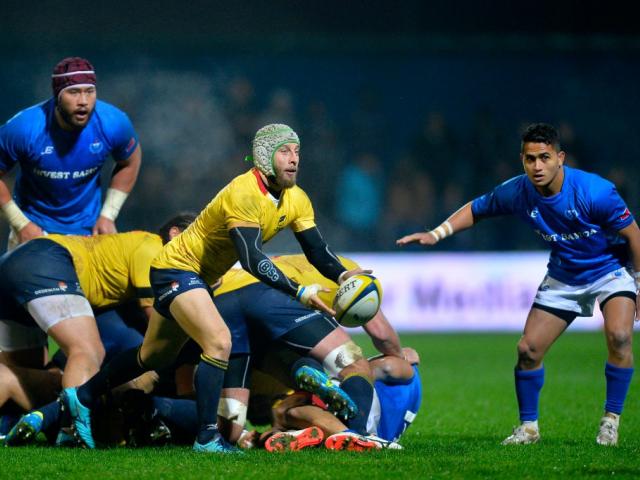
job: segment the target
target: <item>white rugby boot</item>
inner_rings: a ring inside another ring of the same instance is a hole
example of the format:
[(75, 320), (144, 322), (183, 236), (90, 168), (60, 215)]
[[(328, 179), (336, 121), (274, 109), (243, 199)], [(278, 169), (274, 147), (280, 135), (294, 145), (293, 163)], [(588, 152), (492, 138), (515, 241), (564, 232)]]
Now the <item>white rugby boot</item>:
[(539, 441), (540, 437), (537, 420), (533, 422), (524, 422), (513, 430), (513, 433), (500, 443), (503, 445), (533, 444)]
[(600, 419), (599, 430), (596, 439), (597, 444), (605, 446), (616, 446), (618, 442), (619, 415), (608, 412)]

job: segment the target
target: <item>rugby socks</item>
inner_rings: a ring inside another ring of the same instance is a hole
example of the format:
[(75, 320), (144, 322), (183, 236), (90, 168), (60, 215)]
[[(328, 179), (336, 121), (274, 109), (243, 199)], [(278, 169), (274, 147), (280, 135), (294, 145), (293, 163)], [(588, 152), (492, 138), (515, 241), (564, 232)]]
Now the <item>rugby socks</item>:
[(228, 365), (227, 361), (214, 358), (202, 353), (200, 359), (195, 375), (194, 381), (196, 393), (197, 412), (199, 427), (198, 426), (197, 442), (201, 445), (205, 445), (214, 439), (218, 435), (217, 420), (217, 415), (218, 405), (225, 375)]
[(77, 395), (82, 405), (91, 408), (99, 396), (120, 385), (141, 375), (150, 369), (143, 365), (139, 357), (139, 353), (140, 347), (135, 347), (121, 353), (116, 356), (95, 375), (83, 385), (77, 388)]
[(324, 368), (321, 363), (314, 359), (310, 357), (301, 357), (292, 364), (291, 371), (291, 375), (295, 379), (297, 370), (303, 366), (307, 366), (324, 373)]
[(358, 411), (355, 417), (351, 418), (347, 422), (349, 429), (363, 435), (367, 434), (366, 426), (373, 400), (373, 384), (366, 377), (356, 374), (345, 377), (341, 383), (341, 387), (351, 398), (358, 407)]
[(56, 400), (36, 410), (42, 414), (43, 418), (42, 431), (46, 431), (50, 428), (55, 427), (59, 427), (62, 414), (61, 402), (58, 400)]
[(622, 413), (625, 400), (630, 384), (634, 372), (634, 368), (624, 368), (618, 367), (607, 362), (605, 367), (606, 387), (606, 394), (605, 411), (619, 415)]
[(153, 406), (158, 415), (161, 420), (165, 421), (172, 430), (174, 426), (181, 430), (194, 436), (197, 434), (199, 424), (196, 403), (194, 400), (186, 399), (178, 399), (153, 396)]
[(539, 395), (544, 383), (544, 367), (534, 370), (515, 370), (515, 385), (519, 408), (520, 422), (532, 422), (538, 420), (538, 413)]

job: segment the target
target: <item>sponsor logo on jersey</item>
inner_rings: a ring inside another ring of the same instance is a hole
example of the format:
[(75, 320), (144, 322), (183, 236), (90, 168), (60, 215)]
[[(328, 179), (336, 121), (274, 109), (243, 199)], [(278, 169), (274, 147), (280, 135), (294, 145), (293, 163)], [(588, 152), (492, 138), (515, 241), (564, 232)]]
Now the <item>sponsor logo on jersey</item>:
[(46, 146), (40, 154), (41, 155), (49, 155), (53, 153), (54, 151), (54, 147), (52, 146)]
[(99, 140), (98, 142), (97, 140), (90, 144), (89, 148), (91, 153), (96, 154), (102, 151), (103, 147), (103, 145)]
[(534, 207), (532, 210), (527, 212), (530, 217), (535, 219), (536, 218), (539, 216), (539, 212), (538, 207)]
[(578, 211), (575, 209), (569, 209), (564, 212), (565, 217), (569, 219), (576, 219), (580, 216)]

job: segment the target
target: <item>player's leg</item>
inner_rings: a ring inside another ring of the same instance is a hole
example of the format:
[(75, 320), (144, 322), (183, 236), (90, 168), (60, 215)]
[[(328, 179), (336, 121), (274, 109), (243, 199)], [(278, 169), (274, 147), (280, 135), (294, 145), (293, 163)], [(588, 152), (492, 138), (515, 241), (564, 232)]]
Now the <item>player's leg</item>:
[(250, 383), (250, 357), (248, 353), (242, 353), (240, 354), (232, 353), (230, 357), (227, 371), (225, 375), (221, 397), (218, 408), (218, 422), (221, 431), (224, 436), (230, 443), (235, 444), (240, 437), (245, 427), (250, 393), (249, 387)]
[(199, 422), (199, 430), (193, 450), (204, 452), (221, 452), (232, 451), (223, 439), (218, 430), (217, 423), (217, 411), (231, 347), (231, 336), (229, 331), (213, 302), (209, 292), (203, 288), (197, 288), (185, 292), (176, 297), (171, 304), (170, 309), (172, 315), (183, 330), (201, 347), (202, 351), (194, 379)]
[(357, 412), (355, 416), (347, 421), (349, 428), (361, 434), (366, 434), (367, 423), (373, 400), (373, 378), (369, 363), (363, 356), (360, 347), (354, 343), (348, 334), (342, 328), (337, 327), (316, 344), (309, 353), (311, 357), (322, 361), (324, 369), (341, 380), (341, 387), (357, 405)]
[(610, 297), (601, 304), (604, 318), (604, 329), (608, 352), (608, 359), (605, 367), (606, 389), (605, 413), (601, 420), (598, 434), (596, 440), (599, 445), (616, 445), (618, 440), (619, 417), (622, 412), (624, 404), (634, 371), (633, 366), (632, 340), (635, 311), (635, 299), (630, 299), (631, 295), (617, 295)]
[(515, 383), (521, 425), (514, 430), (513, 434), (504, 440), (502, 444), (523, 444), (534, 443), (539, 440), (538, 422), (538, 415), (539, 395), (544, 383), (544, 367), (542, 363), (544, 356), (552, 344), (566, 329), (576, 315), (556, 309), (534, 305), (527, 318), (523, 334), (517, 345), (518, 359), (516, 367), (514, 371)]
[[(81, 385), (98, 371), (103, 360), (105, 354), (93, 316), (83, 315), (66, 319), (50, 327), (47, 332), (54, 340), (65, 354), (67, 358), (62, 381), (63, 388)], [(62, 296), (46, 297), (46, 299), (52, 299), (57, 305)], [(88, 303), (84, 297), (68, 295), (75, 298), (84, 300), (88, 309)]]

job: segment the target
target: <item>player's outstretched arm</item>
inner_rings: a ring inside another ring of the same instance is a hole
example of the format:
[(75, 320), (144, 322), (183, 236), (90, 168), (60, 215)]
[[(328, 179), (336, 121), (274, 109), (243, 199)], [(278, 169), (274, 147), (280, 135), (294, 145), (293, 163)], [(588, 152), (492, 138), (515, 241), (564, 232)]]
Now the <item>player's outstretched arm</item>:
[(262, 240), (261, 231), (258, 225), (253, 226), (245, 225), (231, 225), (229, 229), (229, 235), (234, 244), (239, 260), (243, 268), (259, 280), (272, 287), (287, 293), (305, 305), (319, 309), (333, 316), (335, 315), (335, 311), (324, 304), (318, 295), (320, 291), (329, 291), (318, 284), (301, 286), (286, 276), (271, 260), (262, 250)]
[[(621, 236), (627, 240), (629, 247), (634, 271), (633, 275), (635, 280), (637, 293), (640, 289), (640, 229), (635, 221), (618, 232)], [(640, 321), (640, 294), (636, 298), (636, 321)]]
[(370, 337), (375, 348), (382, 354), (396, 357), (403, 358), (403, 353), (399, 337), (397, 333), (384, 314), (380, 309), (372, 319), (363, 326), (364, 330)]
[(462, 207), (452, 215), (444, 222), (434, 229), (423, 232), (419, 232), (402, 237), (396, 241), (396, 245), (403, 246), (412, 243), (417, 243), (430, 246), (434, 245), (445, 238), (454, 234), (460, 231), (465, 230), (473, 226), (475, 222), (471, 206), (471, 201)]

